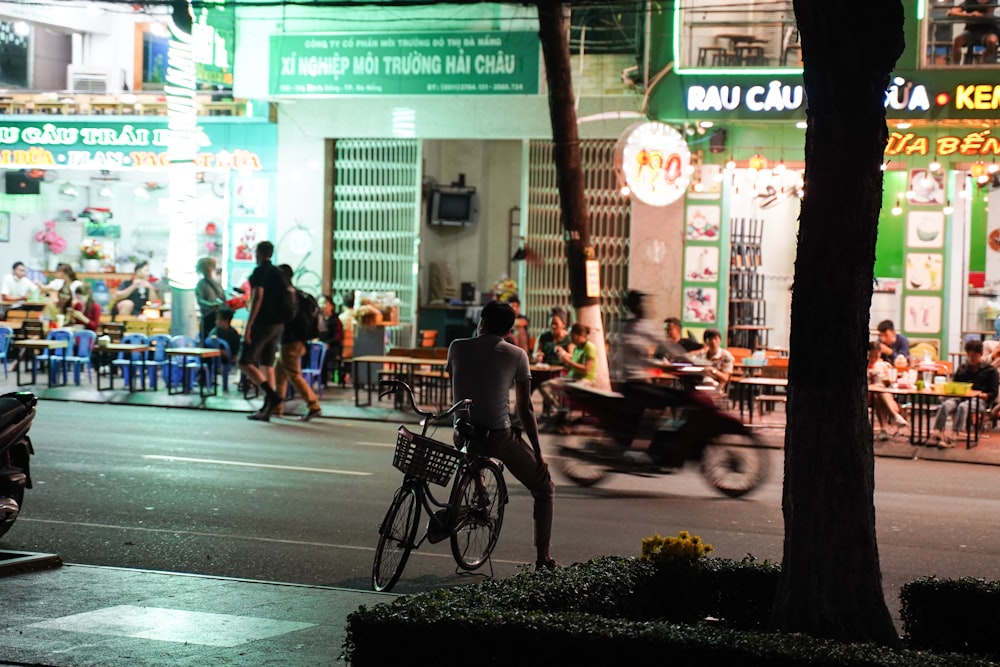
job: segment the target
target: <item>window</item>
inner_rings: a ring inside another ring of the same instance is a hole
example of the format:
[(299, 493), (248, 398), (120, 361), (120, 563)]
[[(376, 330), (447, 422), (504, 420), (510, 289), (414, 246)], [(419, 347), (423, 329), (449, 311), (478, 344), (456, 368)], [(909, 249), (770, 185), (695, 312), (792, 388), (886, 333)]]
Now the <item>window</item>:
[(924, 66), (967, 66), (988, 65), (997, 66), (997, 38), (1000, 33), (1000, 19), (997, 0), (927, 0), (923, 30), (924, 41), (923, 62)]
[(800, 67), (799, 39), (791, 0), (750, 0), (738, 4), (730, 0), (689, 0), (678, 10), (680, 34), (675, 37), (678, 41), (680, 66), (686, 68), (747, 68)]

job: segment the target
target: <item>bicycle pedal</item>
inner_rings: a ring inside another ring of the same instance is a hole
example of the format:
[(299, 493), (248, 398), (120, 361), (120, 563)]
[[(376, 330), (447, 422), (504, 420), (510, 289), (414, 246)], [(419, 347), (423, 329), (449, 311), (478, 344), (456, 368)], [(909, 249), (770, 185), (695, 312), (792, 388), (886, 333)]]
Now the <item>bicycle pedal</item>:
[(429, 521), (427, 532), (427, 539), (432, 544), (442, 541), (450, 536), (450, 531), (446, 525), (448, 509), (446, 508), (437, 511), (432, 514)]

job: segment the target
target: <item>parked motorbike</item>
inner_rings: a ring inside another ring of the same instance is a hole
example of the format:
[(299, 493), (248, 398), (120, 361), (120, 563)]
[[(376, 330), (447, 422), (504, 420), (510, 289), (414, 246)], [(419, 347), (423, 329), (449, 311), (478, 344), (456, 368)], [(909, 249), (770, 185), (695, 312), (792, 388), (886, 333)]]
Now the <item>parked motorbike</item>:
[(594, 422), (598, 437), (586, 439), (582, 447), (563, 445), (556, 464), (570, 480), (581, 486), (590, 486), (601, 481), (610, 473), (649, 475), (669, 474), (682, 468), (687, 462), (698, 461), (703, 476), (715, 489), (729, 497), (741, 497), (754, 489), (766, 479), (769, 469), (769, 453), (757, 437), (740, 420), (718, 406), (712, 392), (707, 389), (701, 369), (695, 366), (680, 364), (665, 369), (675, 380), (675, 386), (628, 385), (623, 393), (604, 391), (592, 387), (570, 383), (564, 387), (571, 408), (581, 410), (586, 416), (583, 422)]
[(37, 398), (32, 392), (13, 392), (0, 395), (0, 536), (4, 535), (12, 526), (18, 516), (23, 503), (25, 489), (32, 488), (29, 463), (30, 456), (34, 454), (32, 444), (28, 432), (35, 417)]

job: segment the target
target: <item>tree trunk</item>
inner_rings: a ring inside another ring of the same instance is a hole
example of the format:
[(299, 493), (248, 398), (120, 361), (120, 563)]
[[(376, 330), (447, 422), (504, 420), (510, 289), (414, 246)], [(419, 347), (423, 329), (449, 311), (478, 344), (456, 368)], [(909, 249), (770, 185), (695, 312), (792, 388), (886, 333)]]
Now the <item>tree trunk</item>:
[(785, 527), (783, 566), (771, 625), (778, 630), (859, 642), (899, 643), (884, 598), (875, 529), (873, 442), (867, 411), (867, 384), (865, 367), (878, 215), (881, 203), (883, 154), (887, 136), (883, 99), (892, 69), (903, 48), (903, 10), (899, 0), (875, 0), (860, 17), (854, 4), (793, 0), (802, 44), (808, 125), (805, 148), (806, 186), (802, 204), (791, 313), (790, 358), (783, 500)]
[(567, 6), (562, 3), (542, 0), (537, 3), (539, 19), (539, 33), (547, 77), (550, 117), (553, 131), (554, 155), (560, 201), (561, 217), (565, 233), (566, 255), (572, 303), (576, 313), (576, 320), (590, 328), (590, 339), (598, 350), (596, 386), (603, 388), (610, 386), (605, 340), (597, 297), (587, 297), (586, 282), (586, 260), (595, 259), (589, 238), (589, 222), (569, 55)]

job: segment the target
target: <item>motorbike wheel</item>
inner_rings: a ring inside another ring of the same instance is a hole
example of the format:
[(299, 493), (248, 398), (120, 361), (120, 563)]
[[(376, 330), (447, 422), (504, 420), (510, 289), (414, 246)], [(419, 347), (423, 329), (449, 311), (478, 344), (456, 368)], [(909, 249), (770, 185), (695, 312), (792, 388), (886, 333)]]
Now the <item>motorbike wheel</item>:
[(602, 481), (607, 475), (607, 468), (605, 464), (584, 460), (572, 447), (562, 447), (560, 456), (554, 458), (558, 469), (571, 481), (575, 484), (582, 487), (590, 487)]
[(9, 488), (0, 490), (0, 537), (6, 534), (13, 525), (23, 505), (23, 500), (25, 489), (24, 485), (14, 485)]
[(706, 480), (717, 490), (727, 496), (734, 498), (742, 497), (757, 487), (767, 477), (769, 469), (769, 454), (766, 448), (761, 448), (754, 435), (748, 434), (719, 434), (711, 438), (705, 445), (701, 460), (701, 471)]

